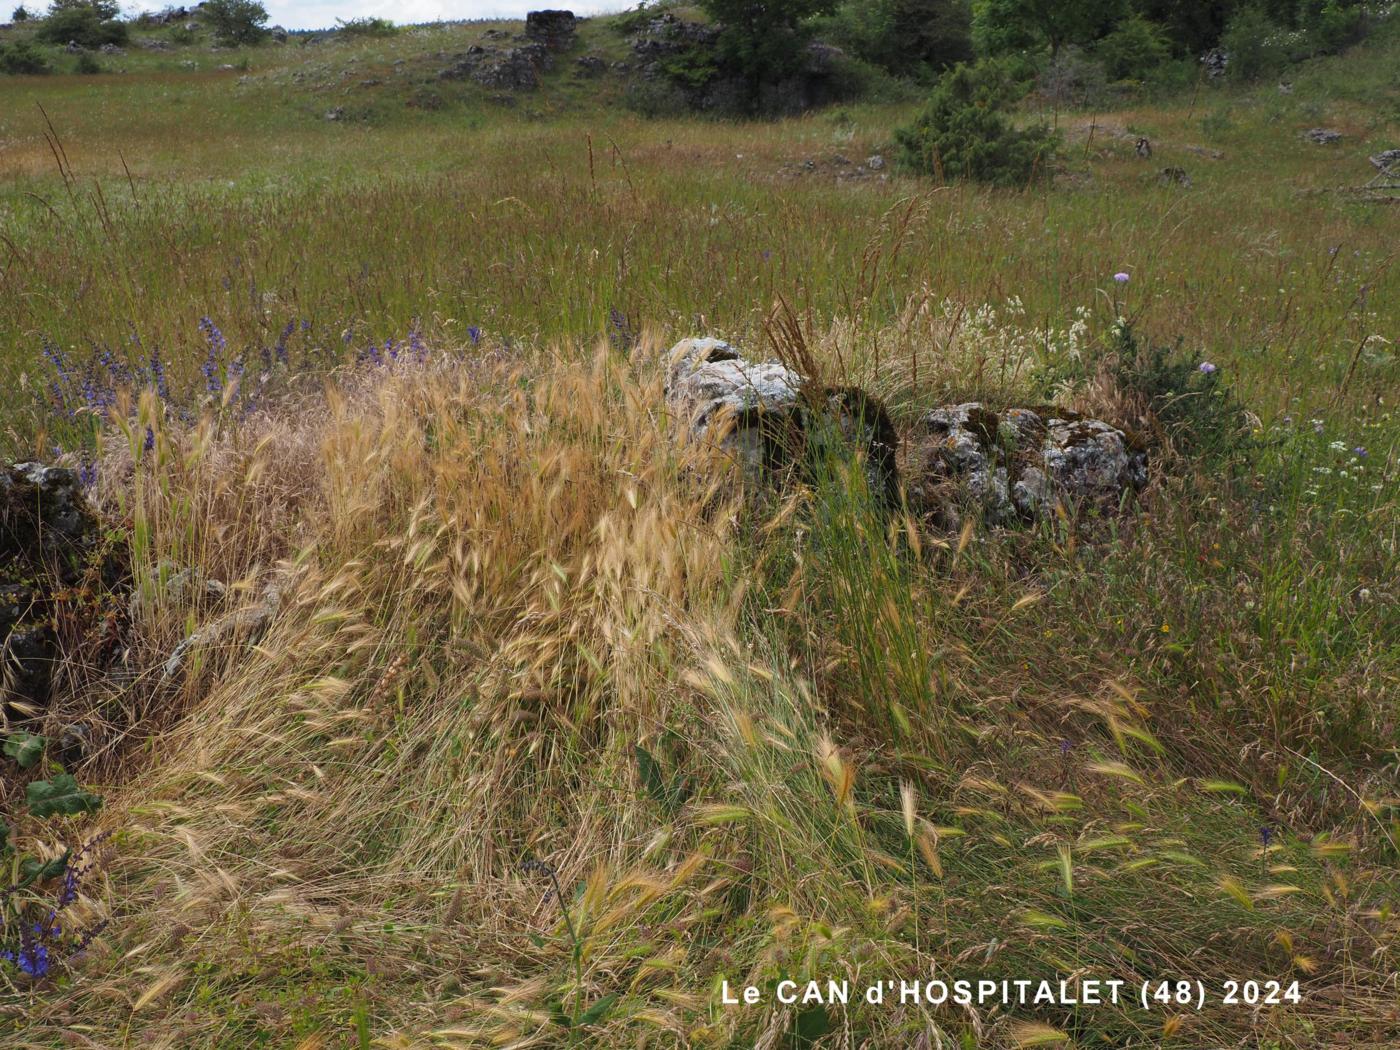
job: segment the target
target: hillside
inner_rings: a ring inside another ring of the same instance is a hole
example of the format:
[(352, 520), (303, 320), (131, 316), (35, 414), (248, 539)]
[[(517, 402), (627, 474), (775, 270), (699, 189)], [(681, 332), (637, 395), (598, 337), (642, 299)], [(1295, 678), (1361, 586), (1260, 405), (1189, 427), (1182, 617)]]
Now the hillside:
[[(1055, 125), (1061, 141), (1049, 170), (1008, 190), (912, 169), (899, 144), (932, 86), (867, 70), (858, 96), (771, 120), (720, 119), (711, 79), (682, 108), (648, 93), (636, 17), (586, 19), (554, 44), (505, 21), (317, 34), (216, 51), (204, 29), (149, 21), (85, 75), (67, 50), (43, 45), (52, 73), (0, 76), (0, 638), (4, 643), (0, 1041), (14, 1047), (1127, 1047), (1388, 1048), (1399, 1043), (1400, 427), (1395, 203), (1369, 158), (1400, 146), (1400, 37), (1386, 24), (1358, 44), (1250, 82), (1200, 75), (1182, 87), (1113, 81), (1088, 109), (1036, 86), (1007, 120)], [(995, 982), (966, 1003), (900, 992), (900, 982)]]

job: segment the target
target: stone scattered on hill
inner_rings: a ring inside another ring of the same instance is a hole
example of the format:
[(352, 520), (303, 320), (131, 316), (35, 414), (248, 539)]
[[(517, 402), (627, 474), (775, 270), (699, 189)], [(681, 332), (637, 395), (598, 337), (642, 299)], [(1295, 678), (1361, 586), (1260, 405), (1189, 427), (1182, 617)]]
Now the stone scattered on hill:
[(1369, 161), (1378, 171), (1389, 172), (1393, 169), (1400, 172), (1400, 149), (1388, 149), (1369, 157)]
[(1318, 127), (1309, 129), (1301, 133), (1301, 137), (1317, 145), (1330, 145), (1340, 141), (1343, 137), (1342, 133), (1333, 129)]
[(535, 89), (539, 83), (539, 73), (551, 65), (550, 48), (538, 42), (500, 49), (474, 45), (457, 58), (456, 62), (440, 71), (438, 77), (445, 80), (468, 79), (489, 88), (527, 91)]
[(785, 178), (830, 177), (839, 182), (874, 179), (885, 182), (888, 178), (885, 159), (879, 155), (872, 156), (863, 163), (857, 163), (841, 154), (834, 154), (828, 157), (810, 157), (783, 165), (778, 171), (778, 175)]
[(607, 65), (604, 59), (596, 55), (589, 54), (579, 57), (576, 61), (576, 71), (579, 76), (592, 78), (603, 75), (606, 71)]

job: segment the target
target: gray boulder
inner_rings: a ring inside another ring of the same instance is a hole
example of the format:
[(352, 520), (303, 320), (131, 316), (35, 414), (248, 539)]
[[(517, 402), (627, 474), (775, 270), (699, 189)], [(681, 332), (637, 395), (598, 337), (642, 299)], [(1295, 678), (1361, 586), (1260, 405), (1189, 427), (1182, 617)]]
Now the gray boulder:
[(577, 75), (590, 78), (600, 76), (606, 72), (607, 64), (601, 57), (592, 54), (579, 57), (576, 61), (576, 71)]
[(993, 525), (1049, 518), (1068, 506), (1115, 509), (1125, 492), (1140, 489), (1146, 482), (1146, 454), (1125, 432), (1106, 423), (1050, 407), (1011, 409), (997, 413), (976, 402), (933, 409), (920, 418), (905, 440), (902, 467), (910, 508), (946, 527), (957, 527), (968, 512)]
[(266, 585), (257, 600), (249, 605), (232, 611), (216, 619), (184, 638), (172, 651), (163, 666), (164, 679), (171, 680), (181, 677), (192, 653), (197, 650), (242, 645), (253, 645), (262, 637), (278, 611), (282, 598), (282, 589), (275, 583)]
[(538, 42), (554, 51), (564, 51), (573, 45), (576, 37), (578, 18), (569, 10), (542, 10), (527, 13), (525, 31), (525, 36), (528, 40)]
[(751, 362), (725, 341), (711, 338), (691, 338), (679, 341), (667, 356), (666, 401), (673, 417), (683, 421), (692, 440), (711, 444), (733, 460), (745, 481), (759, 481), (797, 463), (816, 442), (835, 439), (860, 450), (872, 493), (890, 504), (897, 499), (896, 436), (881, 403), (857, 388), (822, 388), (779, 362)]
[(1330, 145), (1339, 142), (1343, 137), (1342, 133), (1333, 129), (1318, 127), (1306, 130), (1300, 134), (1306, 140), (1318, 145)]
[(0, 468), (0, 704), (19, 715), (38, 715), (47, 704), (58, 649), (57, 616), (63, 595), (92, 575), (94, 585), (101, 586), (104, 574), (96, 554), (101, 530), (75, 471), (27, 462)]
[(1373, 155), (1369, 159), (1370, 163), (1379, 171), (1383, 173), (1395, 172), (1400, 174), (1400, 149), (1389, 149)]

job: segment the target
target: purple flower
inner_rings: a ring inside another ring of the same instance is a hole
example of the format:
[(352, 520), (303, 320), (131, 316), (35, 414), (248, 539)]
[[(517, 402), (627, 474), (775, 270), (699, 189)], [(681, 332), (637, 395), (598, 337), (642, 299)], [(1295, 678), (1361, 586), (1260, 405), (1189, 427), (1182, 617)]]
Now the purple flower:
[(1209, 375), (1215, 373), (1217, 370), (1217, 366), (1211, 362), (1205, 361), (1199, 365), (1199, 370), (1202, 374)]
[(1273, 838), (1273, 828), (1269, 825), (1264, 825), (1260, 827), (1259, 832), (1261, 843), (1264, 848), (1268, 848)]
[(24, 937), (18, 951), (0, 951), (0, 957), (14, 964), (29, 977), (37, 979), (47, 975), (50, 968), (48, 947), (38, 938)]
[(1363, 446), (1356, 446), (1352, 451), (1355, 456), (1359, 458), (1365, 458), (1369, 455), (1367, 449)]
[(1120, 284), (1124, 284), (1128, 282), (1131, 276), (1126, 272), (1118, 272), (1113, 275), (1113, 280)]
[(148, 452), (152, 451), (155, 446), (155, 436), (152, 427), (148, 425), (145, 432), (145, 437), (143, 445), (143, 451)]
[(482, 333), (481, 329), (477, 326), (470, 326), (467, 330), (468, 337), (474, 346), (480, 342)]

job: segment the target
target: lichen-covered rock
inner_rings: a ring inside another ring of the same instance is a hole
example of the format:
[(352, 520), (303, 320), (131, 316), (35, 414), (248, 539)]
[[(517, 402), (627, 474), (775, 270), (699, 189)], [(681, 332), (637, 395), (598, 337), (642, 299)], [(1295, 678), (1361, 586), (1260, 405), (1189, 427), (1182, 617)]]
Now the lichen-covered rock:
[(75, 471), (34, 463), (21, 463), (0, 469), (0, 702), (25, 716), (40, 712), (47, 702), (56, 652), (55, 609), (59, 594), (78, 583), (91, 568), (89, 561), (98, 536), (98, 525)]
[(802, 430), (801, 377), (781, 364), (749, 362), (727, 343), (710, 337), (680, 340), (669, 352), (665, 399), (673, 415), (685, 422), (694, 440), (710, 441), (737, 461), (744, 476), (751, 479), (789, 460)]
[(525, 37), (543, 44), (552, 50), (560, 51), (568, 49), (574, 43), (578, 21), (573, 12), (566, 10), (543, 10), (526, 13)]
[(1311, 142), (1318, 145), (1330, 145), (1340, 141), (1343, 137), (1342, 133), (1333, 129), (1318, 127), (1301, 132), (1302, 137)]
[(222, 616), (184, 638), (174, 649), (164, 663), (163, 672), (166, 679), (177, 679), (184, 671), (190, 655), (195, 650), (238, 644), (249, 645), (256, 644), (271, 623), (279, 608), (283, 594), (282, 588), (275, 582), (265, 586), (257, 601)]
[(474, 45), (458, 57), (456, 62), (440, 71), (439, 79), (469, 79), (489, 88), (526, 91), (533, 90), (539, 85), (539, 73), (550, 67), (551, 59), (550, 49), (544, 43), (532, 42), (515, 47), (498, 49)]
[(911, 508), (945, 526), (955, 528), (970, 511), (992, 526), (1053, 516), (1064, 504), (1115, 508), (1125, 491), (1140, 489), (1146, 482), (1146, 456), (1123, 431), (1103, 422), (1053, 408), (1017, 408), (998, 413), (972, 402), (930, 410), (919, 420), (904, 442), (903, 475)]
[(861, 451), (871, 491), (890, 504), (897, 500), (896, 435), (881, 402), (857, 388), (825, 388), (806, 382), (803, 377), (780, 362), (751, 362), (725, 341), (709, 338), (692, 338), (679, 341), (667, 354), (666, 401), (674, 417), (684, 421), (693, 440), (710, 442), (735, 460), (746, 480), (758, 480), (800, 459), (817, 439), (830, 435)]

